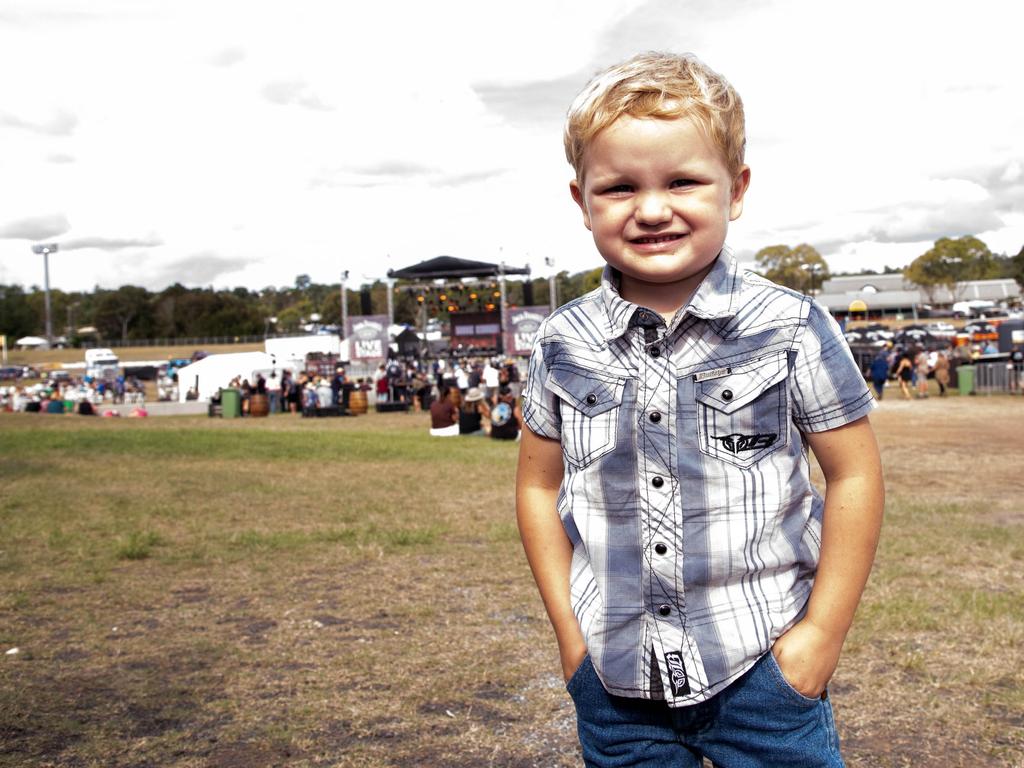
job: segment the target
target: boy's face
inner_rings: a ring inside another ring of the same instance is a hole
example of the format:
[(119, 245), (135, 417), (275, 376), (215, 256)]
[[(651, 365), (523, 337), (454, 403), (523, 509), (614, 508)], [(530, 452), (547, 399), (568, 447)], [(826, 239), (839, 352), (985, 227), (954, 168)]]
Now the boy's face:
[(720, 153), (699, 125), (687, 118), (661, 119), (621, 117), (595, 136), (583, 155), (583, 184), (571, 182), (571, 194), (582, 210), (585, 226), (592, 231), (595, 243), (604, 260), (622, 273), (622, 297), (661, 310), (669, 296), (677, 300), (676, 309), (687, 301), (709, 271), (725, 242), (728, 223), (741, 215), (743, 197), (749, 183), (749, 168), (745, 167), (733, 178)]

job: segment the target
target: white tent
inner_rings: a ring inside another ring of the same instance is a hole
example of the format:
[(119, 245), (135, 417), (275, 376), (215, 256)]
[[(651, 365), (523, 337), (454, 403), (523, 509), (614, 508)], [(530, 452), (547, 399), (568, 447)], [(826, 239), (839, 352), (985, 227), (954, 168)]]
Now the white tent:
[(15, 341), (15, 346), (26, 348), (27, 347), (37, 348), (41, 347), (44, 348), (48, 346), (47, 340), (43, 338), (35, 336), (26, 336)]
[(323, 334), (310, 334), (312, 335), (270, 338), (265, 341), (265, 353), (276, 356), (278, 360), (296, 370), (304, 366), (307, 355), (311, 353), (331, 354), (336, 355), (343, 361), (348, 359), (347, 349), (337, 335)]
[(262, 352), (243, 352), (237, 353), (210, 355), (178, 370), (179, 401), (185, 403), (189, 389), (196, 389), (199, 401), (207, 401), (223, 387), (227, 387), (231, 380), (238, 376), (254, 384), (257, 374), (262, 373), (267, 379), (273, 370), (280, 377), (282, 369), (288, 368), (295, 372), (296, 368), (291, 361), (280, 361), (276, 356)]

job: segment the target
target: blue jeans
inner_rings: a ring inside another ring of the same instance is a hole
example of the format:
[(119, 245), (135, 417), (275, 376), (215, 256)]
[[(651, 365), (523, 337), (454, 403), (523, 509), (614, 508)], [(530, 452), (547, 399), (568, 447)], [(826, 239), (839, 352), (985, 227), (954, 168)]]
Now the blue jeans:
[(738, 680), (703, 704), (671, 709), (664, 702), (615, 696), (605, 692), (588, 655), (566, 686), (576, 706), (578, 734), (588, 768), (622, 768), (638, 766), (649, 768), (700, 768), (705, 755), (718, 768), (844, 766), (828, 697), (809, 699), (789, 686), (770, 651)]

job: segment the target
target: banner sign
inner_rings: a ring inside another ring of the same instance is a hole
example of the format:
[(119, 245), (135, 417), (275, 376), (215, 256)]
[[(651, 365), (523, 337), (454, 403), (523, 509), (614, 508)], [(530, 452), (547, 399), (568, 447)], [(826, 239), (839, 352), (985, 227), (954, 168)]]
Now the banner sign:
[(352, 360), (367, 360), (376, 359), (383, 360), (387, 358), (389, 349), (388, 315), (368, 315), (348, 317), (347, 339), (350, 343), (350, 354)]
[(531, 353), (536, 335), (540, 325), (549, 313), (549, 308), (545, 306), (510, 308), (507, 314), (509, 327), (507, 335), (506, 353), (513, 355), (527, 355)]

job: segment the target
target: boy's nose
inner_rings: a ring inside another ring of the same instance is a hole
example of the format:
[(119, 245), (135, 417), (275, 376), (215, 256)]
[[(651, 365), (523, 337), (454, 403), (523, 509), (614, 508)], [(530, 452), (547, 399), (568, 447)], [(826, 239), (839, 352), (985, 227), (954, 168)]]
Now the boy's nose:
[(642, 224), (659, 224), (671, 219), (671, 209), (663, 195), (656, 193), (648, 193), (640, 196), (637, 202), (637, 207), (635, 215), (637, 221)]

